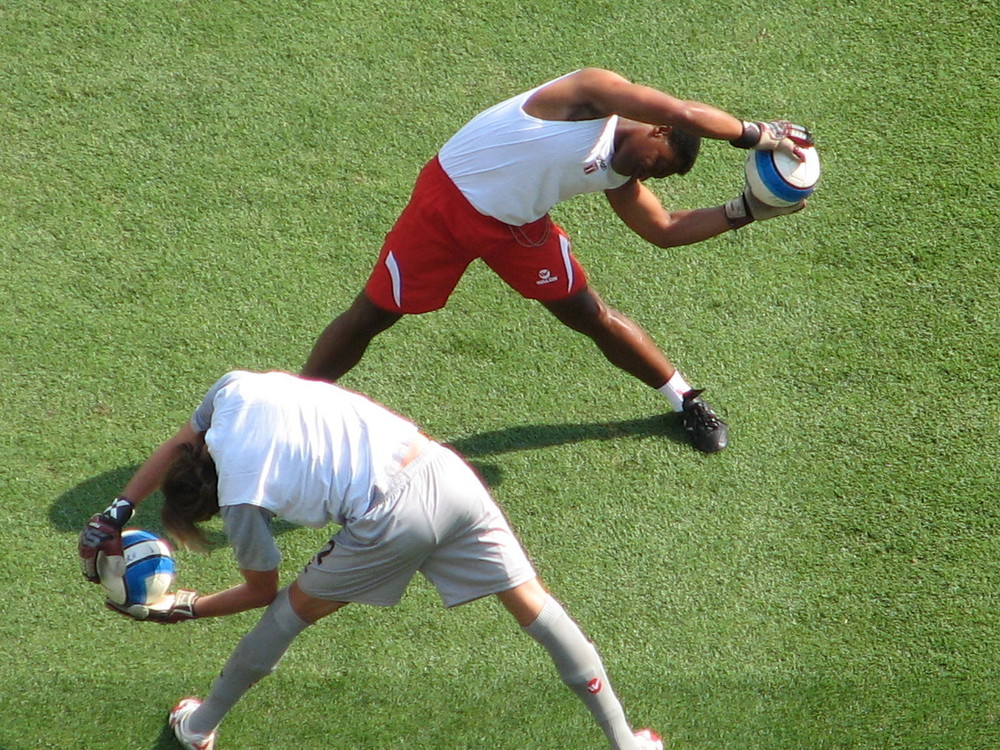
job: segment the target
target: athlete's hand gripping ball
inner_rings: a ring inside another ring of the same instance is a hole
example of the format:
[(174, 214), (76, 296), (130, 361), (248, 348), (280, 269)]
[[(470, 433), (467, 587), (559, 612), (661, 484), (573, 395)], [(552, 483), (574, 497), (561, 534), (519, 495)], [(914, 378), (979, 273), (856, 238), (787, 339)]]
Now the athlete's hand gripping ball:
[(100, 583), (96, 561), (98, 552), (103, 552), (108, 558), (109, 571), (112, 575), (123, 576), (125, 572), (125, 565), (121, 537), (121, 530), (134, 513), (134, 504), (127, 498), (116, 498), (103, 512), (93, 515), (79, 536), (78, 549), (82, 573), (89, 582)]
[(743, 194), (731, 200), (725, 204), (725, 212), (728, 220), (736, 226), (740, 226), (750, 220), (761, 221), (783, 215), (794, 213), (804, 208), (806, 204), (804, 200), (793, 205), (776, 207), (764, 203), (755, 197), (749, 187), (745, 187)]
[(769, 122), (757, 122), (743, 121), (743, 135), (729, 143), (737, 147), (756, 150), (783, 151), (796, 157), (801, 161), (805, 159), (802, 149), (814, 145), (814, 139), (808, 128), (783, 120), (778, 120)]
[(180, 589), (175, 593), (168, 594), (152, 605), (141, 604), (119, 605), (109, 599), (105, 600), (106, 607), (139, 621), (155, 622), (161, 624), (172, 624), (186, 620), (197, 619), (193, 609), (199, 596), (195, 591)]

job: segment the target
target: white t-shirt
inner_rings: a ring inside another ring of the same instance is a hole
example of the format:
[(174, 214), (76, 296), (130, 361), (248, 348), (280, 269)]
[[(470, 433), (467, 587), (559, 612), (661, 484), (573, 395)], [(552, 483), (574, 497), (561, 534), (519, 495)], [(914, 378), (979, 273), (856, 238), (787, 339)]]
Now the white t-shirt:
[(419, 434), (416, 425), (363, 396), (330, 383), (310, 381), (282, 372), (258, 373), (234, 371), (223, 376), (209, 390), (190, 420), (194, 430), (205, 433), (206, 445), (216, 464), (220, 507), (242, 504), (257, 505), (292, 523), (317, 528), (332, 522), (342, 524), (365, 513), (374, 499), (384, 493), (406, 447)]
[(611, 167), (618, 116), (582, 121), (556, 121), (539, 119), (526, 113), (523, 108), (527, 99), (547, 83), (493, 106), (476, 116), (445, 143), (438, 155), (441, 167), (472, 205), (482, 213), (514, 226), (520, 226), (541, 218), (557, 203), (579, 194), (614, 189), (626, 183), (629, 177), (618, 174)]

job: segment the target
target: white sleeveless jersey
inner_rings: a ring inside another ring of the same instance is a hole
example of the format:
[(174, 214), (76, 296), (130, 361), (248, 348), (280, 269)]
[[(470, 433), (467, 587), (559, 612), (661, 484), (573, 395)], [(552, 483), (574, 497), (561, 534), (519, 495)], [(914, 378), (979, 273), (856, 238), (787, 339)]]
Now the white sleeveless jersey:
[(493, 106), (476, 116), (445, 143), (437, 156), (443, 169), (477, 211), (517, 227), (541, 218), (557, 203), (579, 194), (617, 188), (630, 178), (611, 170), (617, 116), (585, 121), (555, 121), (539, 119), (524, 112), (523, 105), (532, 94), (547, 84), (538, 87)]
[(329, 383), (305, 380), (287, 373), (232, 371), (214, 383), (190, 420), (195, 431), (206, 432), (205, 441), (217, 467), (219, 506), (246, 504), (264, 507), (290, 523), (319, 528), (331, 522), (342, 524), (365, 513), (373, 500), (386, 491), (390, 477), (398, 468), (402, 450), (419, 434), (416, 425), (363, 396)]

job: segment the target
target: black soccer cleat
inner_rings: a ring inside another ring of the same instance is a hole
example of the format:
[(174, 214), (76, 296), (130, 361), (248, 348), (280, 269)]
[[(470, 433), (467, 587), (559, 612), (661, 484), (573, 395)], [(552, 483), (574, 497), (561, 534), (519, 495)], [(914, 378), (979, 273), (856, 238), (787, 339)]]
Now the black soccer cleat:
[(700, 396), (702, 389), (688, 391), (684, 396), (681, 417), (683, 426), (690, 436), (693, 444), (699, 450), (706, 453), (713, 453), (723, 450), (728, 444), (728, 427), (713, 410)]

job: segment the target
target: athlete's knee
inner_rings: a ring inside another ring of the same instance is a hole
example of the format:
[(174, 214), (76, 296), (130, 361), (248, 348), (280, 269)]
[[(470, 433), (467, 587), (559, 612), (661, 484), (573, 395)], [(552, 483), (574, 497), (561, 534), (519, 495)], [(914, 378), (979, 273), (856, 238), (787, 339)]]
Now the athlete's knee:
[(598, 342), (618, 339), (633, 325), (629, 319), (616, 310), (607, 306), (599, 300), (597, 305), (581, 314), (577, 321), (577, 330)]
[(304, 593), (296, 580), (288, 588), (289, 613), (285, 613), (286, 618), (290, 620), (295, 618), (302, 623), (309, 625), (337, 611), (348, 604), (346, 602), (332, 601), (317, 598)]
[(599, 296), (588, 287), (579, 292), (561, 300), (543, 303), (549, 311), (563, 323), (574, 330), (589, 336), (593, 337), (606, 331), (612, 319), (613, 310), (607, 306)]

